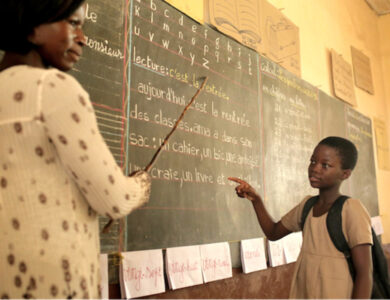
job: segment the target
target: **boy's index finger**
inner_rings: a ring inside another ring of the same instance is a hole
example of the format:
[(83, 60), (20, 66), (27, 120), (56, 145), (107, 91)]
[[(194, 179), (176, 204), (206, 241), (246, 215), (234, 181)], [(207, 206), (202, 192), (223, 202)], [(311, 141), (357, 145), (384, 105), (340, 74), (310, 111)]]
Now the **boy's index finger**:
[(228, 177), (227, 179), (235, 182), (241, 184), (246, 182), (238, 178), (234, 177)]

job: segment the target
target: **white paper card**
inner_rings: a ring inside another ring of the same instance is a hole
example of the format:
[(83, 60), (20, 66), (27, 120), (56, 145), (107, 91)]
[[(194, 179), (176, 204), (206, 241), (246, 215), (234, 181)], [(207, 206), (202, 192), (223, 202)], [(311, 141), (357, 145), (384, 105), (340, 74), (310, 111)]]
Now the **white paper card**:
[(380, 235), (384, 233), (383, 224), (382, 226), (381, 218), (380, 216), (376, 216), (371, 218), (371, 223), (374, 230), (376, 234), (376, 235)]
[(283, 242), (282, 240), (279, 240), (275, 241), (268, 241), (268, 252), (270, 260), (270, 265), (273, 267), (281, 265), (286, 264), (285, 256), (284, 255)]
[(169, 285), (171, 289), (175, 289), (201, 284), (203, 283), (203, 279), (202, 275), (201, 264), (200, 251), (199, 246), (188, 246), (186, 247), (182, 247), (168, 248), (166, 251), (166, 269)]
[(106, 254), (100, 254), (100, 266), (101, 280), (100, 285), (101, 299), (109, 299), (109, 288), (108, 269), (108, 255)]
[(231, 258), (229, 244), (226, 242), (220, 243), (201, 245), (200, 248), (202, 263), (202, 271), (203, 277), (205, 282), (209, 282), (226, 278), (232, 277), (232, 271)]
[(264, 238), (254, 238), (256, 239), (241, 240), (241, 258), (243, 270), (244, 273), (248, 273), (260, 270), (266, 269), (267, 267), (265, 254), (264, 243)]
[(284, 253), (285, 255), (286, 263), (291, 263), (296, 261), (300, 253), (301, 248), (302, 244), (302, 233), (301, 231), (299, 232), (295, 232), (290, 234), (286, 236), (282, 239), (283, 243)]
[(121, 275), (121, 285), (125, 294), (125, 298), (133, 298), (165, 292), (163, 261), (162, 249), (157, 250), (138, 251), (121, 253), (123, 257)]

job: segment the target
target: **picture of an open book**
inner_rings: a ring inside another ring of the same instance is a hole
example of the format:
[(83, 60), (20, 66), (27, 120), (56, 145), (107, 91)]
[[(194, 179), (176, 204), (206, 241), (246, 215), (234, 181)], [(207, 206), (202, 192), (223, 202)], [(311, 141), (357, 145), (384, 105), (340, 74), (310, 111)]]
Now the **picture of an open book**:
[(220, 31), (233, 38), (239, 42), (255, 50), (259, 53), (264, 54), (294, 74), (300, 77), (300, 56), (299, 33), (299, 28), (287, 18), (283, 14), (281, 11), (269, 3), (265, 0), (206, 0), (205, 7), (205, 22), (209, 23)]
[(261, 52), (262, 38), (260, 27), (261, 1), (255, 0), (209, 0), (208, 4), (210, 23), (220, 31), (230, 36), (245, 45)]

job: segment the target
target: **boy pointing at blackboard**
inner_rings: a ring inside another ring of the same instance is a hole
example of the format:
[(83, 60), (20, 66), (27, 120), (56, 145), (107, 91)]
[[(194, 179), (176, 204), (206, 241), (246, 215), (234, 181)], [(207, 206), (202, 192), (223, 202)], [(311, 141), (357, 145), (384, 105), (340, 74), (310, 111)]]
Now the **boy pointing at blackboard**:
[(336, 249), (328, 233), (326, 219), (329, 210), (340, 196), (339, 190), (343, 181), (349, 177), (357, 161), (357, 150), (353, 143), (343, 138), (337, 137), (329, 137), (322, 140), (316, 147), (310, 159), (308, 170), (309, 181), (312, 187), (319, 189), (318, 200), (308, 214), (302, 230), (302, 212), (306, 203), (311, 197), (306, 198), (283, 217), (279, 222), (274, 222), (265, 207), (260, 196), (256, 192), (248, 183), (238, 178), (228, 178), (240, 184), (235, 188), (237, 196), (251, 200), (261, 228), (269, 240), (278, 240), (295, 231), (303, 230), (303, 242), (301, 252), (297, 261), (290, 291), (290, 298), (370, 298), (372, 286), (372, 268), (371, 251), (372, 239), (370, 217), (367, 211), (359, 200), (350, 198), (346, 201), (342, 210), (342, 229), (351, 252), (352, 260), (356, 278), (352, 279), (344, 254)]

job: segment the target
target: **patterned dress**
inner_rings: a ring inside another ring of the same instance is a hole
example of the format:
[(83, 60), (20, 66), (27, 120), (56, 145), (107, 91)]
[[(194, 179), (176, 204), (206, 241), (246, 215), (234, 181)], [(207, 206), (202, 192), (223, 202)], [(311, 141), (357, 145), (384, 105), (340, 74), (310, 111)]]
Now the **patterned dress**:
[(131, 177), (125, 177), (118, 166), (99, 132), (94, 112), (88, 95), (74, 78), (56, 69), (47, 70), (23, 66), (16, 66), (0, 72), (0, 298), (22, 298), (26, 297), (41, 298), (99, 298), (99, 235), (97, 214), (118, 218), (124, 216), (147, 201), (150, 193), (150, 176), (144, 172), (139, 172)]
[[(327, 213), (317, 217), (313, 217), (313, 210), (312, 208), (306, 219), (303, 234), (303, 239), (302, 248), (296, 264), (290, 291), (290, 298), (327, 298), (350, 299), (352, 295), (353, 283), (344, 254), (337, 250), (333, 244), (327, 231), (326, 222)], [(366, 209), (359, 200), (350, 198), (344, 204), (342, 211), (342, 229), (350, 248), (354, 247), (361, 244), (372, 244), (371, 225), (370, 217)], [(292, 231), (300, 231), (300, 220), (304, 204), (311, 197), (307, 197), (299, 204), (282, 218), (282, 224), (288, 229)]]

